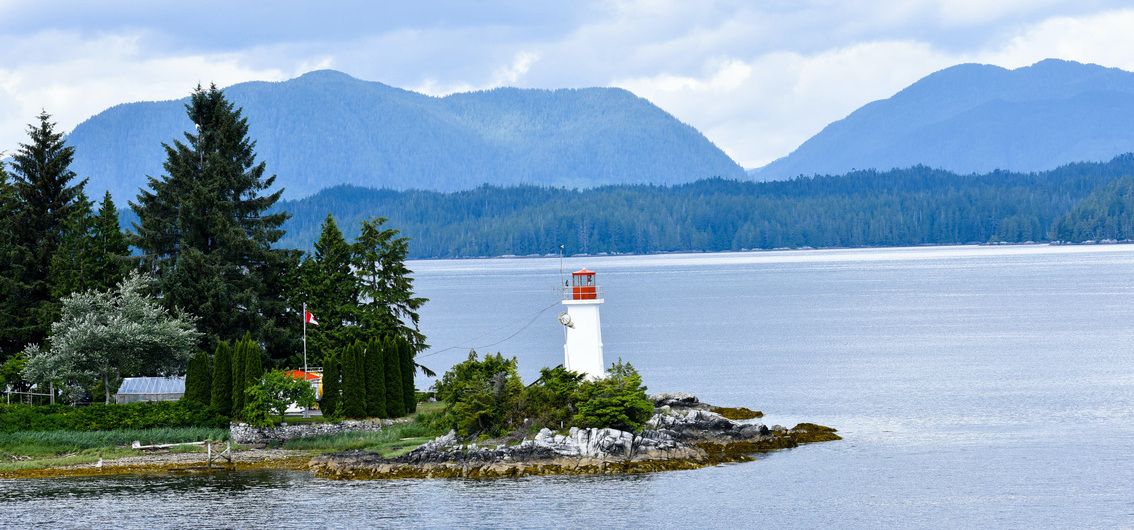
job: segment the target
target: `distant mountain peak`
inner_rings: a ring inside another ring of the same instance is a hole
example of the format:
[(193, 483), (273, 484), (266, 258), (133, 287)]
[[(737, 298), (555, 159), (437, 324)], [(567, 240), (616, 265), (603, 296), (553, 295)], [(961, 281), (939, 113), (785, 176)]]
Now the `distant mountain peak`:
[[(641, 98), (617, 88), (540, 90), (512, 88), (453, 94), (441, 99), (372, 81), (360, 80), (337, 70), (316, 70), (286, 81), (241, 83), (224, 89), (229, 98), (245, 112), (258, 155), (290, 198), (303, 197), (338, 184), (397, 189), (463, 190), (487, 183), (496, 185), (527, 184), (574, 187), (630, 183), (675, 184), (713, 176), (744, 178), (744, 171), (699, 132)], [(134, 198), (147, 177), (162, 175), (163, 143), (179, 137), (192, 126), (184, 112), (182, 101), (121, 104), (86, 120), (67, 136), (76, 150), (74, 170), (89, 181), (88, 190), (94, 197), (109, 189), (120, 205)]]
[(928, 75), (886, 99), (869, 103), (841, 120), (832, 123), (787, 156), (748, 173), (754, 177), (773, 180), (811, 174), (840, 174), (855, 169), (873, 168), (883, 170), (920, 164), (962, 173), (983, 172), (997, 170), (1038, 171), (1077, 161), (1104, 161), (1134, 148), (1134, 83), (1134, 72), (1059, 59), (1046, 59), (1031, 65), (1013, 69), (974, 63), (959, 64)]

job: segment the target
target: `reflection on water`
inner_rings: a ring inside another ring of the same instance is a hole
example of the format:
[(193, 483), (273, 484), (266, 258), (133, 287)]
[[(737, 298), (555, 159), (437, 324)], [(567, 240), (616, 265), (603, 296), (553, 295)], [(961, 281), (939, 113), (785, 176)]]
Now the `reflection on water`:
[[(1134, 464), (1128, 456), (1134, 433), (1134, 246), (1078, 247), (1031, 246), (774, 252), (568, 259), (567, 271), (587, 265), (604, 287), (603, 336), (608, 359), (619, 355), (639, 368), (652, 390), (686, 390), (713, 402), (763, 408), (768, 424), (813, 421), (838, 427), (846, 440), (773, 454), (753, 463), (636, 477), (538, 478), (486, 482), (460, 481), (333, 482), (294, 472), (256, 472), (176, 477), (128, 477), (0, 482), (0, 512), (6, 525), (93, 527), (423, 526), (427, 527), (744, 526), (748, 525), (949, 527), (965, 525), (1035, 527), (1134, 526)], [(509, 336), (556, 299), (560, 268), (557, 258), (414, 262), (419, 290), (429, 298), (421, 323), (435, 349), (490, 344)], [(489, 350), (518, 356), (525, 379), (562, 361), (562, 332), (551, 310), (517, 336)], [(460, 347), (421, 358), (438, 372), (467, 355)]]

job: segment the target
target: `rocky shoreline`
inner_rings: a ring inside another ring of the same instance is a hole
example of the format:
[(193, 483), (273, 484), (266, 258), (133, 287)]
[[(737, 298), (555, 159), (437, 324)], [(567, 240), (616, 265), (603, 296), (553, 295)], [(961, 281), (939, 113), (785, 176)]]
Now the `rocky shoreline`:
[(841, 439), (832, 428), (806, 423), (790, 429), (730, 419), (713, 410), (747, 411), (747, 417), (760, 417), (759, 413), (745, 409), (719, 409), (703, 403), (688, 394), (663, 394), (652, 397), (656, 405), (655, 413), (644, 430), (637, 434), (613, 429), (571, 429), (566, 433), (558, 433), (546, 428), (514, 445), (490, 443), (462, 443), (452, 431), (400, 457), (384, 458), (377, 454), (354, 451), (318, 456), (311, 460), (310, 468), (317, 476), (340, 479), (439, 478), (504, 478), (536, 475), (637, 473), (698, 468), (722, 463), (752, 460), (754, 454), (811, 443)]

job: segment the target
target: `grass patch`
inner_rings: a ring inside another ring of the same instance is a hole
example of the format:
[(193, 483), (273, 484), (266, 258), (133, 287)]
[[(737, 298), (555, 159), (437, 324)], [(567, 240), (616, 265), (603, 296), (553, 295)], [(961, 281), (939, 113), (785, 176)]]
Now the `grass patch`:
[(284, 442), (281, 447), (285, 449), (325, 452), (334, 452), (358, 450), (378, 453), (387, 458), (403, 454), (443, 433), (431, 425), (432, 422), (422, 421), (422, 416), (431, 414), (419, 408), (418, 421), (390, 426), (375, 432), (350, 432), (340, 434), (297, 439)]
[[(106, 459), (139, 454), (128, 446), (138, 440), (144, 445), (200, 441), (208, 439), (219, 440), (227, 438), (227, 429), (212, 428), (183, 427), (179, 428), (132, 429), (104, 431), (41, 431), (0, 433), (0, 471), (40, 468), (96, 462), (100, 458)], [(192, 453), (202, 448), (178, 449)]]

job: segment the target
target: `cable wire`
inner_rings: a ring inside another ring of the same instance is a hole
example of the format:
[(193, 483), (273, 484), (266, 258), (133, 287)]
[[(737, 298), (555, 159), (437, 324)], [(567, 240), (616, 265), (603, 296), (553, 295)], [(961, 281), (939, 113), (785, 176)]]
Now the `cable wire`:
[[(507, 341), (513, 338), (528, 328), (544, 313), (548, 310), (562, 303), (558, 301), (537, 312), (527, 323), (510, 335), (496, 342), (489, 344), (477, 346), (463, 346), (461, 345), (448, 347), (443, 349), (431, 352), (427, 354), (418, 356), (418, 358), (425, 358), (451, 350), (462, 348), (467, 348), (475, 350), (492, 347)], [(469, 340), (474, 340), (488, 333), (486, 333)]]

